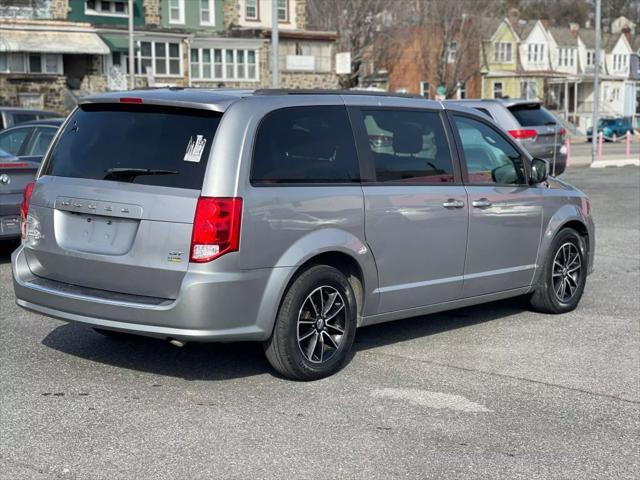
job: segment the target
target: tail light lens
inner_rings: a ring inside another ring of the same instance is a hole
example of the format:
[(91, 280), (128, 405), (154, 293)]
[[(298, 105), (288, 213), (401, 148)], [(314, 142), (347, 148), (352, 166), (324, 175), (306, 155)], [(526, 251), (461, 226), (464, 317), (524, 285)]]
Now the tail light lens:
[(566, 136), (567, 132), (565, 128), (561, 128), (558, 133), (562, 137)]
[(514, 138), (518, 140), (534, 140), (537, 136), (536, 130), (530, 129), (519, 129), (517, 130), (509, 130), (508, 133)]
[(242, 206), (242, 198), (227, 198), (199, 197), (195, 214), (191, 244), (190, 261), (200, 263), (209, 262), (229, 252), (238, 251), (239, 247)]
[(23, 192), (23, 199), (20, 208), (21, 224), (21, 228), (22, 238), (25, 239), (26, 237), (26, 233), (27, 217), (29, 209), (29, 206), (34, 187), (35, 187), (35, 182), (29, 182), (26, 186)]

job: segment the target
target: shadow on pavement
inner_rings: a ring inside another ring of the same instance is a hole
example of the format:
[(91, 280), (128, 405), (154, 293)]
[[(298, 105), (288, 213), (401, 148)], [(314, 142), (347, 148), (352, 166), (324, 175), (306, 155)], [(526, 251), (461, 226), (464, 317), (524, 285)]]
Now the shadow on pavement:
[(6, 264), (11, 262), (11, 255), (14, 250), (19, 246), (20, 242), (19, 240), (2, 240), (0, 243), (0, 264)]
[[(130, 335), (111, 337), (102, 335), (85, 326), (73, 324), (66, 324), (53, 330), (42, 342), (45, 346), (76, 357), (116, 367), (154, 374), (191, 380), (213, 381), (247, 377), (267, 373), (274, 374), (263, 353), (262, 346), (254, 342), (243, 342), (226, 344), (216, 343), (191, 343), (182, 348), (177, 348), (162, 340)], [(353, 355), (359, 352), (469, 326), (509, 316), (522, 312), (522, 302), (516, 298), (488, 304), (366, 327), (357, 331)]]

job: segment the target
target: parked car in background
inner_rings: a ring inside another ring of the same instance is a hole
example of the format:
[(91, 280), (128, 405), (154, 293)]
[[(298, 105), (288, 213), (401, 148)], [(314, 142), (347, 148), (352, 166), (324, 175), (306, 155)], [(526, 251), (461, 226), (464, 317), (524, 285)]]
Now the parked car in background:
[(49, 119), (39, 120), (22, 123), (5, 129), (0, 132), (0, 148), (16, 156), (43, 156), (57, 131), (65, 119), (59, 118), (51, 118)]
[(555, 117), (538, 102), (534, 101), (509, 99), (495, 99), (479, 100), (447, 100), (446, 102), (456, 103), (482, 112), (491, 118), (515, 139), (534, 157), (545, 159), (551, 164), (551, 175), (558, 176), (566, 170), (566, 129), (561, 126)]
[(62, 116), (55, 112), (13, 107), (0, 107), (0, 131), (11, 126), (26, 122), (50, 118), (59, 118)]
[(33, 180), (37, 171), (41, 157), (31, 159), (26, 157), (21, 159), (1, 149), (0, 150), (0, 240), (11, 239), (20, 237), (20, 207), (22, 200), (24, 190), (27, 184)]
[(97, 95), (83, 99), (45, 157), (37, 180), (26, 187), (22, 209), (24, 240), (11, 259), (17, 305), (42, 314), (83, 324), (103, 332), (127, 332), (170, 340), (176, 346), (188, 341), (262, 341), (271, 366), (287, 377), (309, 381), (335, 373), (347, 362), (358, 327), (526, 294), (533, 309), (558, 314), (576, 309), (594, 262), (595, 234), (588, 197), (574, 187), (548, 176), (548, 161), (531, 157), (517, 141), (479, 111), (454, 104), (388, 95), (302, 91), (222, 91), (194, 89), (157, 89)]
[[(615, 142), (620, 138), (625, 136), (627, 132), (634, 133), (634, 129), (630, 120), (621, 117), (619, 118), (600, 119), (598, 123), (597, 133), (602, 132), (604, 140)], [(593, 128), (589, 127), (587, 130), (587, 137), (588, 141), (591, 141), (593, 134)]]

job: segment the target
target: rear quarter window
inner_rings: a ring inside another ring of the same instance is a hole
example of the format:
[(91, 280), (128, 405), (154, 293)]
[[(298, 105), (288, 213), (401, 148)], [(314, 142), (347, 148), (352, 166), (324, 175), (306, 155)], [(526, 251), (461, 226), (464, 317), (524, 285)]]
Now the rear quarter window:
[(279, 109), (268, 114), (262, 119), (257, 133), (251, 170), (251, 184), (324, 183), (338, 183), (355, 182), (359, 180), (359, 170), (353, 134), (345, 106), (305, 106)]
[(547, 111), (538, 104), (532, 105), (516, 105), (508, 108), (520, 125), (524, 127), (533, 126), (554, 125), (557, 123), (555, 118)]
[(113, 181), (122, 181), (139, 184), (194, 189), (201, 189), (212, 141), (221, 117), (220, 113), (203, 110), (141, 105), (105, 104), (88, 104), (80, 107), (73, 115), (55, 145), (45, 167), (44, 175)]

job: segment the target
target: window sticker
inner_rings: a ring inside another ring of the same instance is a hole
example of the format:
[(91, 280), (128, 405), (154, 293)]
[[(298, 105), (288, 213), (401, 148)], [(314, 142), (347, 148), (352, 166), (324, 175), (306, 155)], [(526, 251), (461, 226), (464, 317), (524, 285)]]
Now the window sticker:
[(199, 163), (207, 141), (204, 135), (196, 135), (195, 141), (191, 135), (183, 160), (185, 161)]

